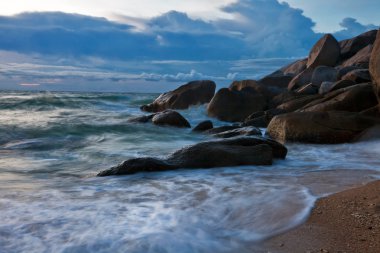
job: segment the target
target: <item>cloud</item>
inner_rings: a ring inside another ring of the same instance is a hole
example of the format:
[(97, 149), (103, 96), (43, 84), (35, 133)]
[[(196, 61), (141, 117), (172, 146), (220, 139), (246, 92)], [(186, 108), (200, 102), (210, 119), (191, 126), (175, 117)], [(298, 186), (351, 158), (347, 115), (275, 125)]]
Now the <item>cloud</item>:
[(379, 27), (372, 24), (366, 25), (359, 23), (356, 19), (348, 17), (348, 18), (343, 19), (343, 20), (340, 24), (340, 25), (343, 29), (339, 31), (334, 34), (338, 39), (343, 39), (350, 38), (356, 36), (361, 33), (375, 29), (378, 29)]
[(144, 79), (148, 81), (158, 81), (179, 82), (187, 82), (193, 80), (211, 80), (218, 81), (222, 80), (223, 81), (227, 80), (231, 81), (237, 78), (238, 74), (239, 73), (229, 73), (225, 76), (212, 76), (201, 73), (193, 69), (188, 73), (182, 73), (182, 72), (172, 75), (174, 74), (168, 74), (146, 73), (142, 73), (140, 76), (141, 79)]

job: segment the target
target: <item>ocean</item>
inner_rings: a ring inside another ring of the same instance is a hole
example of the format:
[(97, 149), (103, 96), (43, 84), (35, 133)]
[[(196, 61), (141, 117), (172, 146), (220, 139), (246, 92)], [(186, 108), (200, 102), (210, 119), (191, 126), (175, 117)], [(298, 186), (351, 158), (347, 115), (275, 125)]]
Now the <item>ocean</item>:
[[(380, 178), (380, 140), (353, 144), (323, 145), (287, 144), (289, 151), (287, 160), (276, 160), (272, 166), (253, 166), (173, 171), (158, 173), (144, 173), (128, 176), (97, 178), (97, 173), (130, 158), (148, 156), (164, 156), (184, 146), (207, 140), (212, 137), (193, 133), (189, 130), (128, 123), (128, 118), (144, 114), (139, 109), (140, 105), (151, 102), (158, 94), (98, 93), (51, 92), (12, 92), (1, 91), (0, 98), (0, 253), (27, 252), (71, 252), (187, 253), (200, 252), (259, 252), (261, 241), (302, 223), (307, 217), (317, 198)], [(207, 118), (205, 106), (198, 106), (181, 112), (193, 126)], [(215, 126), (225, 124), (214, 119)]]

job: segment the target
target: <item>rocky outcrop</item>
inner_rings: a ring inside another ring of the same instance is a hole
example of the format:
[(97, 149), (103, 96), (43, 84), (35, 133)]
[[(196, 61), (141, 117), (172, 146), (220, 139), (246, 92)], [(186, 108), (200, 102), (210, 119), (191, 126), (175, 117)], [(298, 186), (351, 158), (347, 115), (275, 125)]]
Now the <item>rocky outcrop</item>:
[(312, 78), (314, 71), (314, 69), (313, 68), (310, 68), (306, 69), (292, 79), (288, 86), (288, 90), (291, 91), (295, 90), (301, 87), (310, 83), (311, 83)]
[(363, 131), (379, 123), (373, 118), (363, 116), (357, 113), (347, 112), (294, 112), (274, 117), (270, 123), (267, 131), (269, 136), (283, 143), (288, 141), (295, 142), (328, 144), (345, 143), (351, 141)]
[(189, 128), (191, 127), (189, 123), (182, 115), (175, 111), (170, 110), (166, 110), (166, 111), (155, 114), (152, 119), (152, 123), (156, 125), (163, 126), (169, 126), (181, 128)]
[(287, 153), (287, 149), (282, 144), (270, 139), (259, 137), (244, 137), (240, 138), (205, 142), (200, 143), (178, 150), (164, 159), (150, 158), (143, 158), (131, 159), (119, 165), (99, 173), (98, 176), (124, 175), (133, 174), (140, 172), (147, 172), (173, 170), (181, 168), (207, 168), (233, 166), (256, 165), (271, 165), (274, 157), (284, 159)]
[(167, 109), (186, 109), (190, 107), (190, 106), (208, 103), (212, 98), (215, 92), (216, 84), (212, 81), (205, 80), (203, 81), (196, 81), (190, 82), (172, 91), (162, 94), (152, 103), (141, 107), (141, 110), (149, 112), (158, 112), (163, 111)]
[(342, 63), (342, 66), (346, 67), (349, 66), (356, 66), (362, 68), (369, 68), (369, 63), (373, 47), (373, 45), (368, 45), (353, 56)]
[(345, 60), (350, 58), (356, 54), (361, 50), (369, 45), (374, 43), (376, 36), (377, 31), (376, 30), (372, 30), (372, 31), (367, 32), (355, 37), (351, 39), (344, 40), (339, 43), (341, 48), (341, 60)]
[(276, 108), (289, 112), (292, 112), (304, 107), (306, 105), (313, 101), (314, 101), (322, 97), (321, 95), (315, 94), (317, 95), (312, 95), (304, 96), (291, 100), (280, 105)]
[(344, 89), (340, 90), (335, 93), (331, 93), (327, 95), (322, 99), (316, 100), (311, 104), (306, 105), (299, 111), (315, 112), (338, 111), (356, 112), (360, 112), (376, 105), (377, 104), (377, 100), (373, 90), (372, 84), (360, 84)]
[(327, 34), (321, 38), (313, 47), (309, 55), (307, 64), (307, 68), (314, 68), (322, 65), (327, 66), (335, 66), (335, 65), (339, 59), (340, 55), (340, 46), (336, 39), (330, 34)]
[(370, 82), (371, 80), (370, 74), (368, 70), (369, 69), (358, 69), (349, 72), (341, 78), (343, 79), (341, 80), (350, 80), (355, 82), (356, 83), (361, 83)]
[(203, 121), (199, 123), (196, 127), (194, 127), (192, 131), (195, 132), (203, 132), (208, 130), (213, 129), (213, 123), (209, 120), (205, 120), (207, 121)]
[(249, 126), (251, 126), (265, 128), (267, 127), (271, 119), (275, 116), (286, 113), (286, 111), (284, 110), (279, 109), (275, 108), (276, 109), (272, 109), (265, 111), (259, 112), (252, 114), (246, 118), (244, 122), (240, 125), (244, 127)]
[(380, 29), (379, 32), (377, 34), (377, 38), (374, 44), (374, 47), (371, 55), (370, 66), (370, 72), (373, 80), (375, 91), (376, 91), (379, 102), (380, 104)]
[[(326, 94), (330, 92), (344, 88), (346, 88), (352, 86), (356, 84), (354, 81), (348, 80), (341, 80), (334, 83), (330, 82), (323, 83), (320, 88), (319, 93), (320, 94)], [(326, 85), (323, 85), (324, 84)]]
[(243, 127), (215, 134), (212, 136), (219, 138), (230, 138), (238, 136), (251, 136), (256, 135), (260, 136), (262, 135), (260, 129), (259, 129), (256, 127), (250, 126), (246, 126), (248, 127)]
[(210, 117), (214, 117), (220, 120), (230, 122), (242, 122), (246, 117), (255, 112), (259, 111), (263, 111), (267, 106), (267, 100), (265, 96), (259, 93), (254, 92), (250, 89), (245, 88), (239, 91), (232, 90), (225, 88), (219, 90), (210, 102), (207, 109), (208, 114)]

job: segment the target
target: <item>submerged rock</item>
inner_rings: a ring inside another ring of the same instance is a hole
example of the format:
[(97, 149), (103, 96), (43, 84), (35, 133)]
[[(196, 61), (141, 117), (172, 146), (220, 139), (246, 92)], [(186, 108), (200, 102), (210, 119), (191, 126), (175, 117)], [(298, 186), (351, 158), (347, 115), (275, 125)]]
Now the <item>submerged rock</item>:
[(281, 144), (271, 139), (260, 137), (243, 137), (238, 138), (205, 142), (200, 143), (183, 148), (173, 153), (164, 159), (150, 158), (139, 158), (126, 161), (119, 165), (99, 173), (98, 176), (124, 175), (133, 174), (140, 172), (147, 172), (171, 170), (182, 168), (207, 168), (233, 166), (254, 165), (271, 165), (274, 157), (284, 159), (287, 153), (287, 149)]
[(246, 126), (248, 127), (243, 127), (215, 134), (212, 136), (219, 138), (229, 138), (239, 136), (248, 136), (257, 135), (261, 136), (261, 130), (256, 127), (250, 126)]
[(196, 127), (194, 127), (192, 131), (195, 132), (203, 132), (208, 130), (213, 129), (213, 125), (212, 121), (208, 120), (204, 121), (203, 121), (199, 123)]
[(189, 128), (191, 127), (189, 122), (179, 113), (175, 111), (170, 110), (166, 110), (166, 111), (155, 114), (152, 119), (152, 123), (156, 125), (165, 126), (170, 126), (182, 128)]
[(167, 109), (188, 109), (190, 106), (208, 103), (214, 95), (216, 87), (216, 84), (212, 81), (206, 80), (201, 81), (193, 81), (181, 86), (175, 90), (162, 94), (152, 103), (141, 107), (141, 110), (149, 112), (158, 112), (163, 111)]

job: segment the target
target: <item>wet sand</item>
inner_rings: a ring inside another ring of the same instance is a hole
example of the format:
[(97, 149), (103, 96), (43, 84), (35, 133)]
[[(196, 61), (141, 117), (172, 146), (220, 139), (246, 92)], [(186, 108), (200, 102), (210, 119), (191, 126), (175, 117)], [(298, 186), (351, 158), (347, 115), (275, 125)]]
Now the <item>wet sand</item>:
[(264, 247), (275, 253), (279, 252), (288, 253), (308, 252), (313, 253), (320, 252), (329, 253), (336, 252), (359, 253), (380, 253), (380, 180), (366, 185), (335, 194), (317, 201), (316, 205), (306, 223), (290, 231), (270, 239), (264, 242)]

